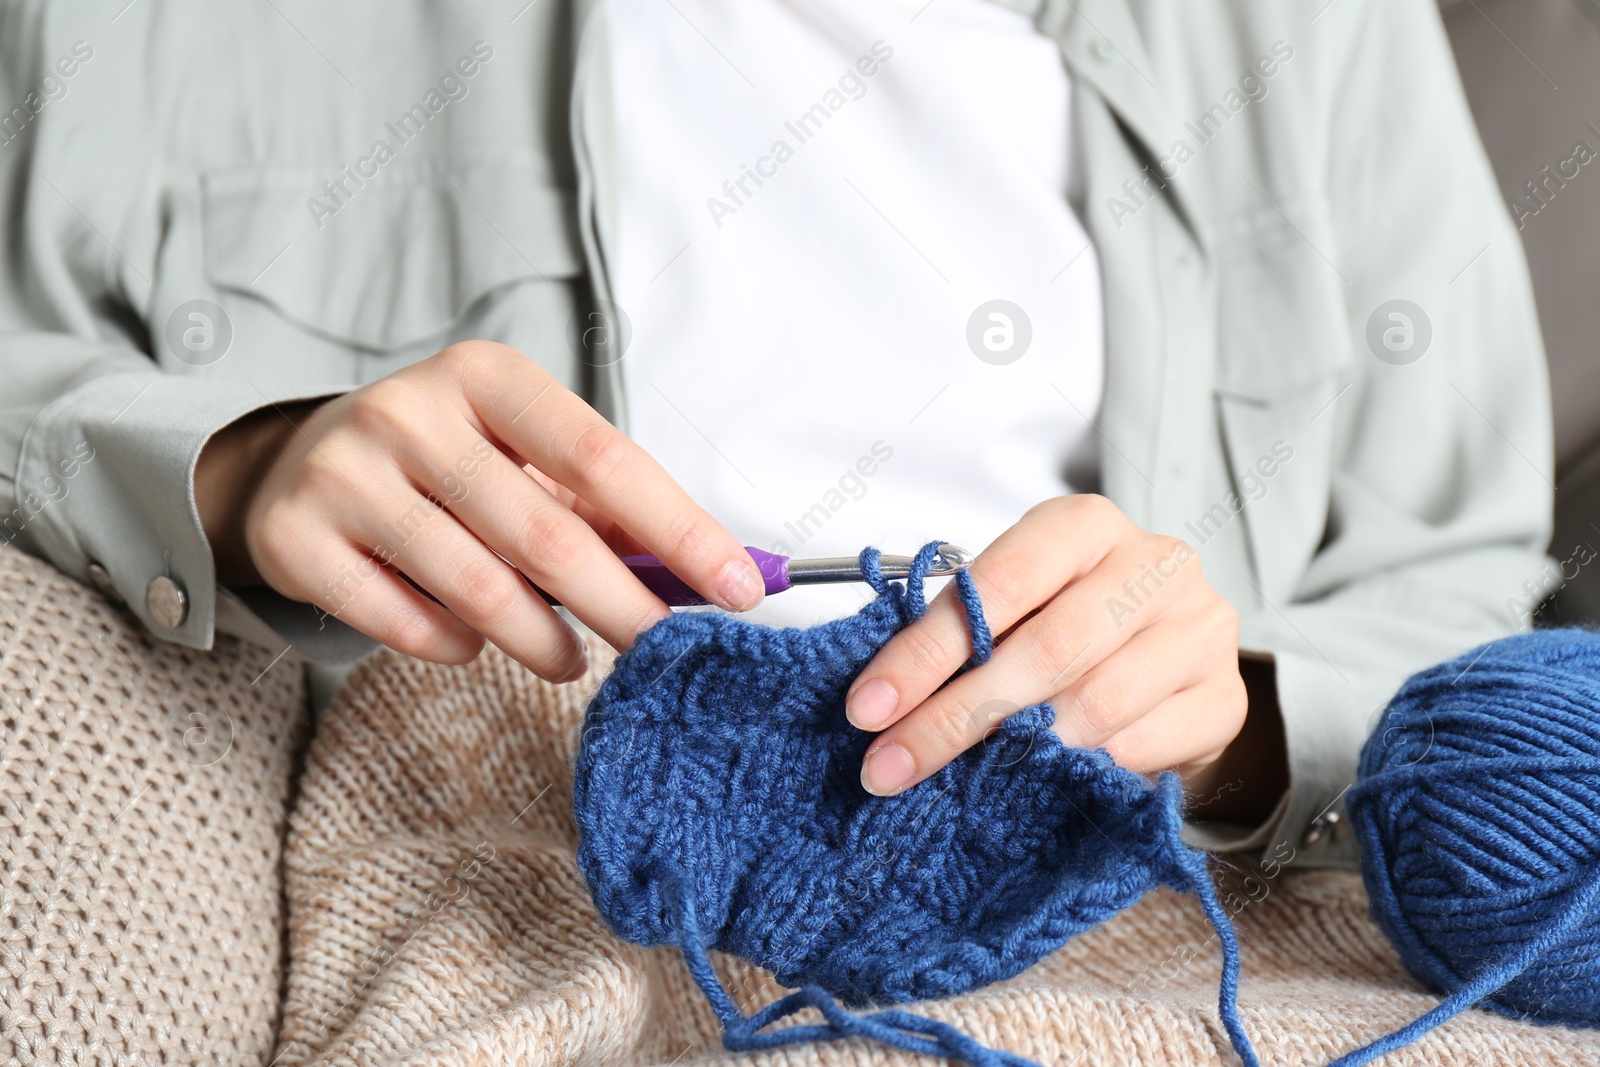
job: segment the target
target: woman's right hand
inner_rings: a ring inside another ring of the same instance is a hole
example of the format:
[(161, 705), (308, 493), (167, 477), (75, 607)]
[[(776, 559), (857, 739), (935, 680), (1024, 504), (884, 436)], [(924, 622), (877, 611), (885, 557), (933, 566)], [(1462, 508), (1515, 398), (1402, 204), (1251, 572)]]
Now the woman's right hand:
[[(587, 666), (583, 643), (522, 575), (550, 593), (610, 644), (621, 649), (670, 610), (620, 562), (619, 553), (649, 551), (714, 604), (743, 611), (760, 603), (764, 583), (737, 539), (690, 499), (657, 462), (532, 360), (498, 343), (464, 342), (315, 408), (294, 426), (276, 408), (265, 409), (212, 437), (194, 475), (196, 501), (218, 562), (219, 580), (241, 586), (260, 580), (291, 599), (313, 603), (399, 652), (437, 663), (464, 663), (477, 656), (486, 638), (532, 671), (554, 682), (577, 678)], [(430, 600), (401, 577), (402, 573), (438, 600)]]

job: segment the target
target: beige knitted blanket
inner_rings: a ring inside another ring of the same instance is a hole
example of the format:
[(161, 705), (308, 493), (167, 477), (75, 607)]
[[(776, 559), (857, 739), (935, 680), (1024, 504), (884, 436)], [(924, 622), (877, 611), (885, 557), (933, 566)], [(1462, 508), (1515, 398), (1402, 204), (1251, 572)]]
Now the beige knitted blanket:
[(0, 1064), (261, 1064), (269, 1060), (280, 1013), (284, 918), (281, 864), (291, 781), (305, 733), (304, 674), (293, 662), (225, 638), (210, 655), (156, 640), (125, 610), (14, 548), (0, 546)]
[[(433, 1065), (504, 1064), (654, 1067), (715, 1063), (928, 1065), (917, 1057), (856, 1041), (735, 1057), (723, 1051), (713, 1016), (673, 950), (628, 946), (604, 930), (575, 866), (569, 773), (586, 698), (596, 679), (550, 687), (492, 651), (467, 668), (441, 668), (383, 653), (361, 666), (318, 726), (295, 800), (290, 795), (303, 692), (293, 663), (226, 640), (207, 656), (153, 641), (122, 611), (15, 551), (0, 552), (0, 1063)], [(1162, 890), (1011, 982), (916, 1010), (1046, 1065), (1233, 1064), (1216, 1015), (1218, 950), (1194, 900)], [(1266, 1065), (1320, 1064), (1408, 1020), (1437, 1002), (1408, 977), (1372, 920), (1357, 875), (1268, 870), (1221, 880), (1244, 946), (1243, 1019)], [(1474, 1011), (1382, 1062), (1388, 1065), (1600, 1064), (1600, 1033), (1539, 1026)], [(780, 995), (772, 980), (735, 960), (718, 960), (725, 980), (747, 1011)], [(280, 984), (285, 898), (287, 905), (287, 980)]]

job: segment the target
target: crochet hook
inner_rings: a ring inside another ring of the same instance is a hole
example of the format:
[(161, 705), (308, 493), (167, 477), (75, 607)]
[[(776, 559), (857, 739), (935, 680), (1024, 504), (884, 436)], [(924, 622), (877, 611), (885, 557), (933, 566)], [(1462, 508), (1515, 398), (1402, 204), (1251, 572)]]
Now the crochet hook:
[[(771, 595), (799, 585), (847, 583), (865, 581), (858, 558), (853, 556), (797, 559), (746, 546), (746, 550), (762, 575), (766, 594)], [(656, 595), (670, 606), (704, 605), (706, 599), (678, 578), (657, 558), (651, 555), (621, 556), (624, 564)], [(930, 577), (949, 576), (969, 566), (974, 556), (962, 547), (941, 543), (938, 558), (928, 573)], [(889, 579), (903, 579), (909, 575), (913, 557), (905, 555), (881, 555), (879, 561), (883, 575)]]
[[(866, 581), (857, 556), (796, 559), (745, 546), (763, 578), (764, 590), (767, 595), (785, 591), (797, 585), (838, 584)], [(648, 589), (671, 607), (706, 605), (708, 601), (670, 571), (660, 559), (652, 555), (627, 555), (620, 558)], [(960, 546), (945, 543), (938, 546), (938, 557), (927, 573), (927, 577), (947, 577), (970, 566), (974, 560), (973, 554)], [(880, 570), (887, 580), (904, 579), (909, 576), (914, 556), (884, 554), (879, 557)], [(523, 576), (549, 604), (559, 606), (561, 602)], [(438, 599), (402, 572), (401, 577), (424, 595), (438, 603)]]

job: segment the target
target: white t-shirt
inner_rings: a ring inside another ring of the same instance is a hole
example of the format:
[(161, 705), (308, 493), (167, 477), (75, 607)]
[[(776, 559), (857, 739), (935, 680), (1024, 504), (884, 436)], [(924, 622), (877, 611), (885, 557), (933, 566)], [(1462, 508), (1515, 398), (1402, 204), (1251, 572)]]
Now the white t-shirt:
[[(979, 0), (608, 0), (618, 127), (619, 215), (612, 288), (634, 331), (621, 365), (631, 433), (704, 506), (746, 544), (791, 556), (855, 555), (865, 544), (904, 554), (937, 537), (979, 552), (1041, 499), (1096, 486), (1099, 438), (1094, 425), (1104, 385), (1099, 263), (1073, 204), (1070, 82), (1057, 47), (1019, 13)], [(752, 618), (802, 626), (854, 611), (873, 594), (863, 586), (799, 588), (770, 598)]]

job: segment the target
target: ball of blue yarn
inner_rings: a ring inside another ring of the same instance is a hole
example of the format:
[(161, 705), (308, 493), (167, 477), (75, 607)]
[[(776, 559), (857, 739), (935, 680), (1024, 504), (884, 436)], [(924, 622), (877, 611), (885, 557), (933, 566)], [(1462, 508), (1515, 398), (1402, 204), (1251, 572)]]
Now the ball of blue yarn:
[(1580, 1026), (1600, 1025), (1600, 634), (1571, 629), (1541, 631), (1492, 643), (1413, 676), (1391, 701), (1363, 751), (1358, 780), (1346, 805), (1363, 849), (1362, 868), (1373, 912), (1415, 977), (1447, 997), (1439, 1007), (1391, 1037), (1392, 1048), (1474, 1003), (1511, 1015)]

